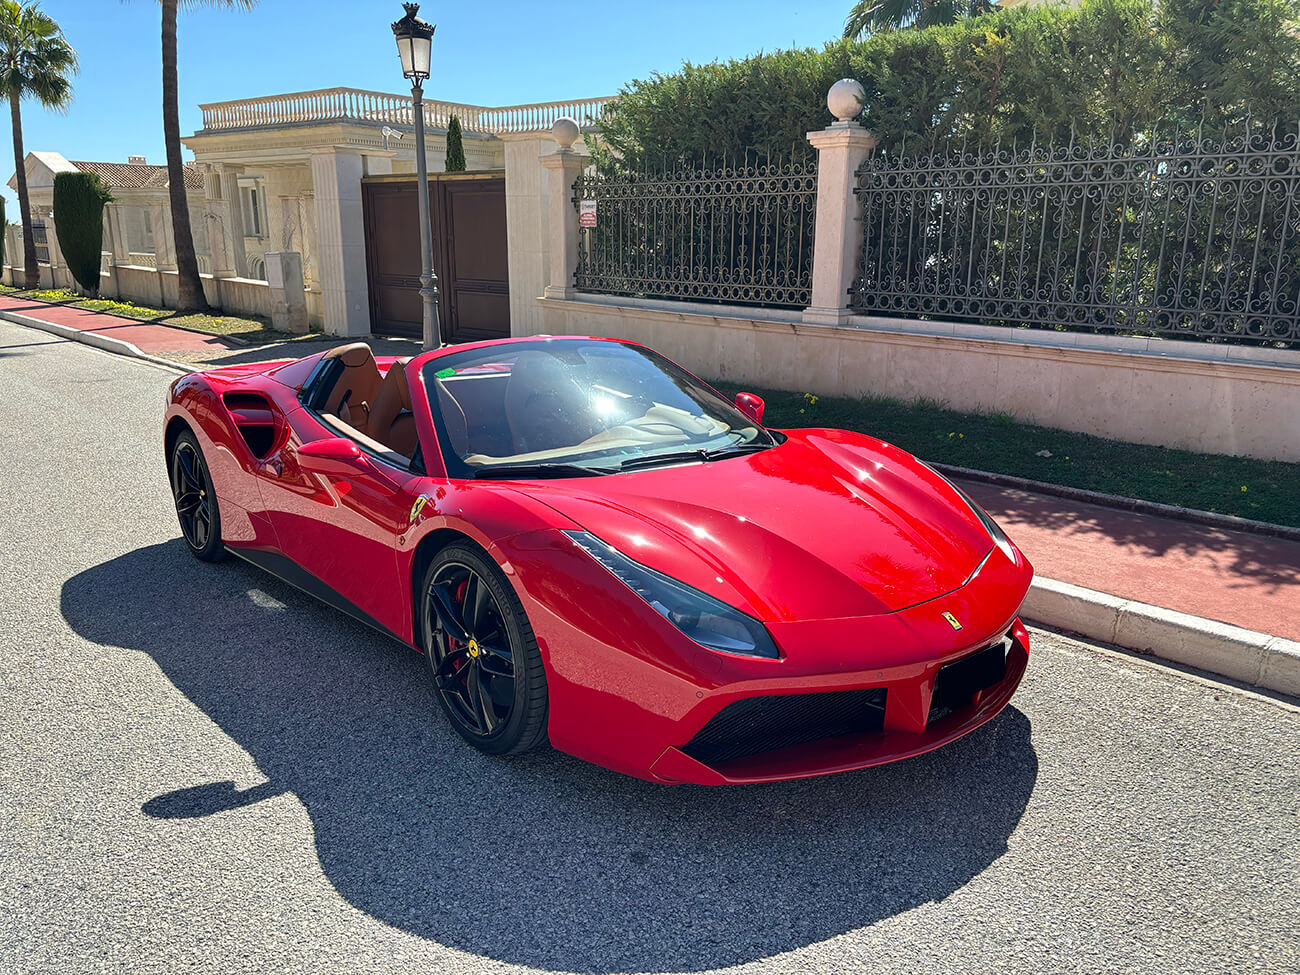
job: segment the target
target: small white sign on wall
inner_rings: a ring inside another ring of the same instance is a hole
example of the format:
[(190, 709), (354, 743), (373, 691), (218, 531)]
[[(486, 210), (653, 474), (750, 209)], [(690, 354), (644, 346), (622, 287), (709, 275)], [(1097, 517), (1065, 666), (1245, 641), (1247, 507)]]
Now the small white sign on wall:
[(580, 201), (580, 227), (595, 227), (597, 215), (597, 201), (584, 199)]

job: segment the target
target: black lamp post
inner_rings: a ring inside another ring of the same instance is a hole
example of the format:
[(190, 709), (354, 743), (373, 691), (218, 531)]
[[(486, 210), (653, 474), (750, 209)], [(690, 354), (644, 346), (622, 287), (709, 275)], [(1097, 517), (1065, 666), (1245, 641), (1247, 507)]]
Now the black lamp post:
[(421, 296), (423, 308), (423, 348), (428, 349), (443, 345), (437, 305), (437, 279), (433, 266), (429, 195), (422, 98), (422, 83), (430, 74), (432, 40), (436, 27), (417, 17), (419, 3), (404, 3), (405, 17), (392, 24), (404, 76), (411, 80), (414, 117), (417, 169), (419, 217), (421, 229)]

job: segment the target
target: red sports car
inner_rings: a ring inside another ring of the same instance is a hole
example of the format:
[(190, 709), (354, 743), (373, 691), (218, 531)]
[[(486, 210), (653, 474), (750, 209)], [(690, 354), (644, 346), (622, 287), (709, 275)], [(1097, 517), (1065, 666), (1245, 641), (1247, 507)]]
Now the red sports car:
[(200, 560), (238, 554), (425, 654), (446, 718), (468, 742), (490, 754), (518, 753), (543, 743), (620, 772), (663, 783), (743, 783), (826, 774), (901, 759), (938, 747), (985, 723), (1007, 704), (1027, 667), (1029, 638), (1017, 614), (1033, 575), (1029, 563), (987, 514), (958, 488), (906, 452), (868, 436), (832, 429), (769, 430), (762, 425), (762, 399), (742, 392), (733, 403), (662, 355), (630, 342), (580, 337), (532, 337), (450, 347), (406, 359), (379, 359), (361, 342), (294, 361), (227, 367), (181, 377), (170, 388), (163, 439), (183, 538)]

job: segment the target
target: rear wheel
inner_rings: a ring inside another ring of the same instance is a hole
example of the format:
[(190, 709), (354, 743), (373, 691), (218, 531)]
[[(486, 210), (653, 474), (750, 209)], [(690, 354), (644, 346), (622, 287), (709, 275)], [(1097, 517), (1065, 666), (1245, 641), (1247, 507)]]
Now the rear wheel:
[(170, 479), (178, 518), (183, 536), (193, 554), (203, 561), (215, 562), (224, 558), (226, 553), (221, 540), (220, 517), (211, 478), (197, 440), (191, 432), (186, 431), (178, 437), (173, 447), (170, 468)]
[(532, 629), (517, 596), (497, 567), (479, 551), (466, 545), (451, 545), (436, 555), (423, 580), (420, 603), (423, 644), (441, 705), (458, 733), (481, 751), (496, 755), (521, 753), (545, 741), (547, 695), (544, 668)]

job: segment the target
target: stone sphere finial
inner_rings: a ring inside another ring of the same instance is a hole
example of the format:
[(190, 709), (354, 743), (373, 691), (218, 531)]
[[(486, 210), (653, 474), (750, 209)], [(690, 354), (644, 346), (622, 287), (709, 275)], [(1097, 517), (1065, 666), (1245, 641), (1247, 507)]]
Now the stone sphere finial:
[(573, 118), (566, 116), (558, 117), (552, 127), (552, 136), (562, 150), (571, 148), (580, 135), (580, 129), (578, 124)]
[(861, 114), (865, 101), (865, 90), (861, 83), (853, 79), (846, 78), (838, 81), (830, 87), (827, 96), (827, 107), (839, 122), (850, 122)]

